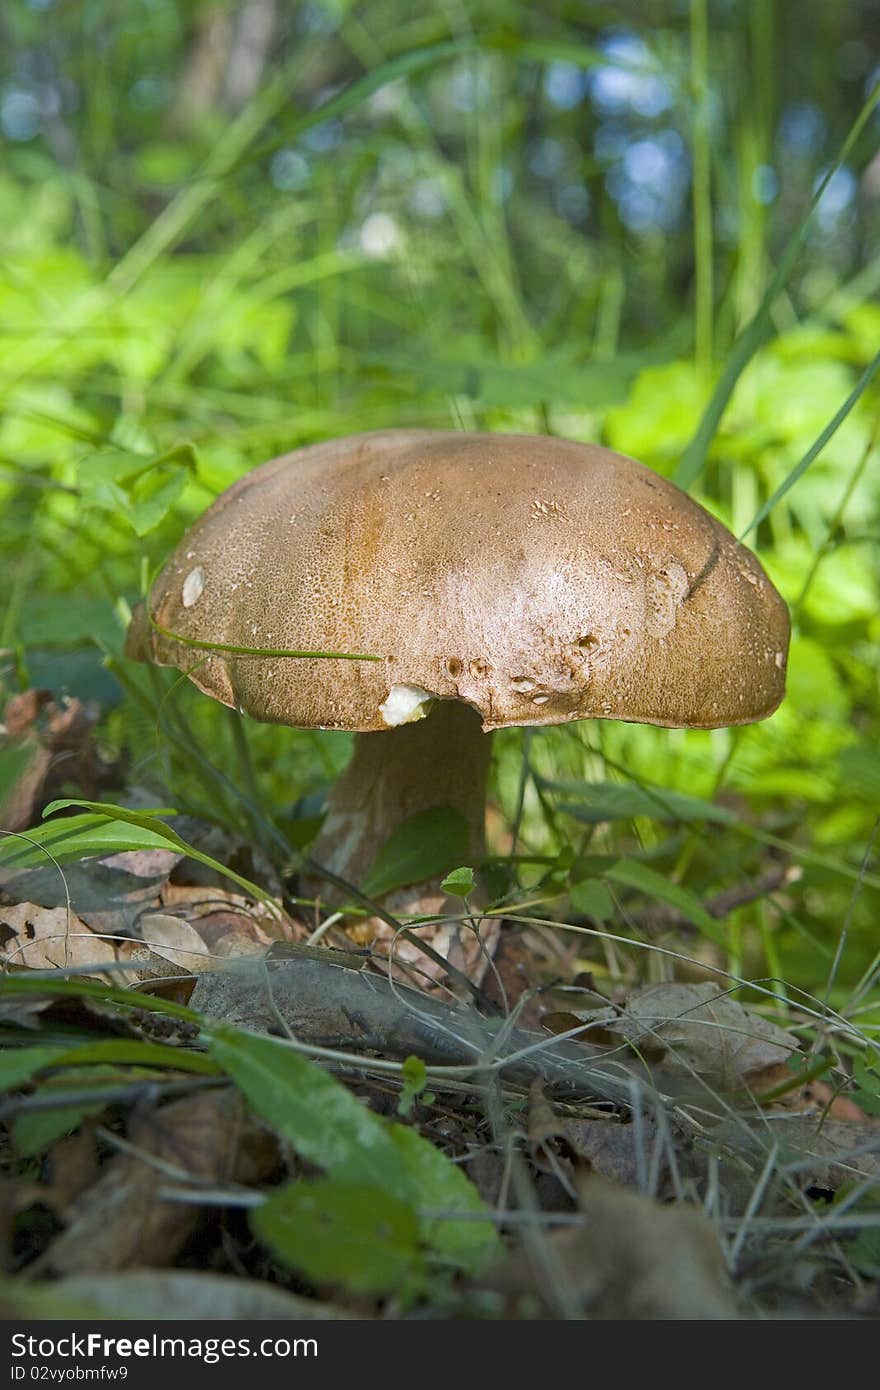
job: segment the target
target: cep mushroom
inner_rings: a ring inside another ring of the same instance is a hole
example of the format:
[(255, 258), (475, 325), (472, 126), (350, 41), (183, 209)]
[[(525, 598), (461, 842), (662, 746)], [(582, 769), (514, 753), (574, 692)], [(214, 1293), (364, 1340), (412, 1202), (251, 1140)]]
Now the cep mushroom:
[[(180, 667), (204, 693), (261, 721), (355, 732), (354, 757), (329, 795), (326, 820), (311, 853), (317, 861), (356, 885), (401, 821), (429, 807), (452, 806), (467, 818), (471, 860), (483, 854), (485, 795), (492, 729), (605, 717), (674, 727), (711, 728), (757, 721), (772, 713), (783, 696), (789, 631), (788, 610), (755, 557), (695, 501), (639, 463), (601, 447), (546, 437), (401, 430), (366, 434), (301, 449), (266, 463), (227, 490), (192, 527), (155, 582), (148, 600), (151, 622), (136, 624), (130, 646), (159, 664)], [(242, 656), (219, 650), (195, 651), (169, 634), (200, 644), (373, 654), (379, 662)]]

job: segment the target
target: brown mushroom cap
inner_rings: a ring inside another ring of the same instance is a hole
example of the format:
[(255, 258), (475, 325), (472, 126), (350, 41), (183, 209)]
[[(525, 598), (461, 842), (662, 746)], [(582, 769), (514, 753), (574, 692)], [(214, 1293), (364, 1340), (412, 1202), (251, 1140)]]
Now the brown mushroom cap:
[(152, 660), (184, 669), (205, 693), (262, 721), (371, 732), (389, 727), (381, 709), (396, 686), (467, 702), (481, 713), (485, 729), (601, 717), (671, 726), (707, 728), (751, 722), (771, 714), (783, 696), (789, 629), (788, 610), (756, 559), (722, 525), (674, 485), (632, 460), (600, 447), (547, 437), (388, 430), (301, 449), (260, 466), (223, 494), (189, 531), (153, 586), (149, 606), (155, 623), (190, 640), (262, 648), (371, 653), (377, 662), (239, 656), (195, 651), (153, 629), (145, 636)]

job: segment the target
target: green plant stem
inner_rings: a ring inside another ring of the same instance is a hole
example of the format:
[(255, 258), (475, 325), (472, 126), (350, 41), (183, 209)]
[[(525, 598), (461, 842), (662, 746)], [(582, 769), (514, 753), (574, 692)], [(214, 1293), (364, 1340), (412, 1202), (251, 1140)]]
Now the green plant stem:
[(693, 143), (693, 215), (695, 258), (695, 334), (697, 367), (704, 379), (708, 379), (712, 369), (714, 325), (713, 246), (711, 172), (711, 142), (708, 71), (709, 65), (709, 33), (707, 0), (690, 0), (691, 82), (693, 97), (692, 139)]

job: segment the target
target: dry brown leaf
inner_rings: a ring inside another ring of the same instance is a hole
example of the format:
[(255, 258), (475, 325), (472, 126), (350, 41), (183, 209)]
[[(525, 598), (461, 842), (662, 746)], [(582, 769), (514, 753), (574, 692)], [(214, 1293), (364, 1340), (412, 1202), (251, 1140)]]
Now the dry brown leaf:
[(87, 1120), (73, 1133), (55, 1142), (51, 1147), (46, 1162), (49, 1178), (42, 1200), (51, 1204), (60, 1214), (65, 1215), (75, 1201), (98, 1177), (98, 1160), (93, 1121)]
[(711, 983), (684, 984), (662, 983), (634, 991), (627, 1000), (623, 1012), (612, 1018), (605, 1009), (589, 1014), (611, 1035), (625, 1038), (637, 1049), (650, 1055), (666, 1073), (679, 1075), (698, 1075), (715, 1088), (734, 1090), (786, 1063), (800, 1048), (796, 1037), (742, 1006)]
[(210, 940), (204, 940), (201, 928), (209, 918), (197, 918), (193, 921), (166, 913), (147, 913), (140, 920), (141, 940), (125, 943), (120, 948), (120, 956), (131, 963), (140, 982), (185, 974), (195, 976), (206, 970), (216, 967), (218, 961), (242, 956), (263, 955), (267, 947), (249, 932), (230, 929), (229, 922), (243, 919), (222, 915), (227, 928), (218, 938), (210, 934)]
[[(483, 982), (483, 992), (488, 999), (508, 1011), (518, 1004), (524, 994), (535, 988), (538, 983), (535, 956), (524, 941), (522, 933), (503, 924), (493, 959), (493, 968), (487, 972)], [(542, 1005), (541, 997), (536, 994), (525, 1001), (518, 1014), (520, 1024), (527, 1028), (540, 1026)]]
[(36, 1183), (16, 1177), (0, 1175), (0, 1269), (7, 1271), (13, 1266), (13, 1234), (16, 1217), (19, 1213), (44, 1200), (43, 1189)]
[(489, 1147), (482, 1147), (477, 1149), (467, 1164), (467, 1174), (476, 1187), (482, 1200), (490, 1207), (496, 1207), (500, 1199), (504, 1181), (505, 1161), (501, 1154)]
[(0, 1023), (13, 1025), (38, 1032), (41, 1022), (40, 1016), (52, 1005), (52, 1000), (48, 995), (44, 998), (28, 997), (12, 997), (0, 1000)]
[(184, 1309), (187, 1319), (210, 1320), (326, 1320), (346, 1318), (347, 1314), (329, 1304), (299, 1297), (270, 1284), (237, 1277), (175, 1270), (171, 1271), (134, 1271), (116, 1274), (71, 1277), (54, 1283), (51, 1287), (55, 1293), (73, 1302), (91, 1305), (101, 1316), (155, 1320), (179, 1320)]
[(28, 738), (14, 742), (28, 750), (28, 756), (13, 785), (0, 805), (0, 830), (11, 832), (25, 831), (36, 819), (36, 805), (51, 763), (52, 755), (48, 750), (41, 747), (36, 739)]
[(803, 1092), (803, 1102), (814, 1110), (818, 1105), (831, 1119), (852, 1123), (870, 1123), (869, 1116), (852, 1098), (831, 1087), (828, 1083), (817, 1078), (810, 1082)]
[[(665, 1206), (650, 1198), (592, 1176), (579, 1185), (584, 1226), (569, 1227), (547, 1238), (568, 1289), (589, 1319), (663, 1320), (734, 1319), (739, 1317), (728, 1282), (725, 1264), (714, 1230), (701, 1211), (685, 1205)], [(518, 1293), (534, 1291), (534, 1278), (521, 1259), (501, 1276), (502, 1289)]]
[(214, 957), (227, 959), (243, 956), (258, 956), (264, 954), (264, 947), (252, 937), (237, 931), (229, 931), (215, 940), (213, 947)]
[(0, 828), (12, 831), (22, 830), (35, 822), (43, 805), (59, 793), (62, 777), (76, 783), (85, 799), (96, 799), (104, 788), (118, 783), (119, 765), (104, 761), (91, 736), (100, 713), (98, 704), (65, 697), (56, 702), (49, 690), (32, 689), (13, 696), (4, 708), (2, 731), (5, 742), (30, 750), (31, 755), (12, 789), (0, 807)]
[(170, 962), (179, 970), (194, 974), (210, 966), (213, 954), (194, 926), (182, 918), (160, 913), (151, 913), (143, 916), (140, 923), (142, 940), (151, 952)]
[(801, 1185), (834, 1191), (844, 1183), (867, 1178), (880, 1180), (880, 1120), (861, 1124), (830, 1119), (818, 1120), (793, 1116), (775, 1124), (772, 1131), (782, 1146), (785, 1161), (798, 1164)]
[(685, 1205), (665, 1206), (650, 1198), (593, 1178), (581, 1185), (581, 1206), (587, 1223), (584, 1229), (565, 1233), (570, 1239), (560, 1241), (573, 1278), (577, 1281), (591, 1317), (642, 1319), (732, 1319), (738, 1316), (730, 1288), (724, 1258), (712, 1225), (700, 1210)]
[(556, 1115), (545, 1093), (542, 1081), (537, 1078), (530, 1084), (527, 1120), (527, 1129), (529, 1146), (533, 1151), (549, 1141), (565, 1134), (565, 1122)]
[(91, 858), (65, 866), (63, 877), (52, 863), (16, 872), (0, 871), (0, 889), (8, 901), (33, 903), (45, 907), (67, 907), (68, 897), (71, 909), (96, 933), (126, 935), (135, 929), (140, 914), (150, 906), (159, 907), (159, 890), (181, 855), (174, 851), (158, 850), (122, 852), (100, 858)]
[[(159, 1190), (177, 1185), (166, 1166), (180, 1172), (179, 1185), (217, 1185), (234, 1179), (251, 1182), (268, 1175), (277, 1160), (277, 1149), (269, 1136), (248, 1117), (241, 1096), (231, 1088), (200, 1092), (150, 1112), (133, 1125), (129, 1141), (144, 1157), (124, 1152), (106, 1164), (98, 1179), (74, 1207), (74, 1217), (68, 1229), (53, 1241), (47, 1254), (47, 1265), (60, 1274), (99, 1273), (170, 1262), (194, 1230), (199, 1217), (199, 1205), (160, 1199)], [(151, 1156), (165, 1168), (150, 1163)]]
[(184, 885), (168, 882), (161, 889), (161, 907), (180, 914), (197, 926), (199, 933), (209, 945), (214, 939), (232, 930), (251, 936), (265, 946), (279, 938), (279, 922), (262, 904), (254, 902), (234, 891), (201, 885)]
[(60, 968), (72, 970), (80, 974), (105, 974), (116, 983), (120, 982), (120, 974), (103, 972), (101, 967), (116, 961), (116, 950), (112, 944), (93, 933), (83, 921), (63, 907), (45, 908), (26, 902), (7, 907), (0, 907), (0, 961), (11, 966), (40, 970)]
[(577, 1157), (587, 1162), (595, 1173), (623, 1186), (636, 1187), (642, 1174), (649, 1172), (656, 1135), (656, 1125), (644, 1116), (640, 1125), (624, 1124), (609, 1117), (602, 1119), (568, 1118), (564, 1123), (565, 1138)]

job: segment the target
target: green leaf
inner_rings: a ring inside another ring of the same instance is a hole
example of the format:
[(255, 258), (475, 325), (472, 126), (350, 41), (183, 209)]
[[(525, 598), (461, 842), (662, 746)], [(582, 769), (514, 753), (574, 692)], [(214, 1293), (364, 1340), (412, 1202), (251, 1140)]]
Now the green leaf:
[(185, 470), (178, 468), (169, 474), (153, 476), (139, 481), (131, 490), (127, 512), (128, 519), (137, 536), (142, 537), (159, 525), (184, 489), (189, 479)]
[(37, 750), (33, 744), (24, 742), (0, 746), (0, 808), (4, 805)]
[(847, 1243), (847, 1253), (851, 1261), (861, 1273), (872, 1279), (880, 1279), (880, 1216), (878, 1216), (878, 1224), (876, 1229), (862, 1229), (855, 1239)]
[(646, 896), (672, 907), (718, 944), (724, 945), (724, 937), (715, 919), (708, 914), (696, 896), (639, 861), (630, 859), (620, 859), (605, 871), (605, 877), (620, 884), (637, 890)]
[(79, 473), (79, 483), (84, 503), (123, 516), (138, 536), (143, 536), (158, 525), (170, 509), (195, 471), (197, 462), (194, 448), (186, 443), (156, 456), (148, 457), (113, 448), (99, 450), (82, 461)]
[(404, 1118), (410, 1114), (416, 1100), (425, 1090), (427, 1076), (425, 1063), (415, 1055), (411, 1055), (404, 1060), (402, 1067), (403, 1087), (398, 1103), (397, 1113)]
[(36, 1046), (5, 1050), (0, 1054), (0, 1090), (4, 1091), (11, 1090), (25, 1083), (40, 1070), (55, 1064), (59, 1055), (63, 1054), (66, 1049), (62, 1046)]
[(129, 1064), (144, 1067), (163, 1067), (205, 1075), (217, 1075), (220, 1069), (202, 1053), (158, 1043), (120, 1038), (71, 1045), (50, 1045), (7, 1049), (0, 1054), (0, 1090), (8, 1090), (24, 1083), (39, 1071), (49, 1068), (106, 1064)]
[(838, 770), (842, 792), (863, 797), (873, 804), (880, 804), (880, 754), (875, 747), (867, 744), (860, 744), (843, 748), (838, 756)]
[[(414, 1205), (448, 1213), (486, 1211), (478, 1193), (462, 1171), (413, 1130), (389, 1122), (373, 1113), (338, 1080), (279, 1040), (220, 1029), (211, 1042), (211, 1053), (237, 1084), (253, 1107), (300, 1155), (340, 1181), (370, 1185)], [(489, 1221), (432, 1219), (423, 1224), (423, 1236), (434, 1249), (468, 1270), (484, 1267), (498, 1252), (497, 1237)]]
[(416, 1290), (423, 1277), (423, 1260), (419, 1247), (419, 1223), (410, 1204), (367, 1184), (326, 1179), (296, 1182), (282, 1189), (251, 1214), (251, 1225), (256, 1235), (287, 1265), (299, 1271), (315, 1284), (336, 1284), (354, 1293), (378, 1294)]
[[(24, 1110), (13, 1122), (13, 1132), (20, 1157), (31, 1156), (77, 1127), (85, 1117), (100, 1114), (109, 1105), (108, 1088), (116, 1092), (122, 1087), (133, 1086), (154, 1080), (160, 1075), (154, 1068), (150, 1070), (140, 1067), (128, 1069), (113, 1065), (91, 1065), (72, 1065), (75, 1053), (89, 1050), (73, 1048), (52, 1062), (53, 1067), (63, 1062), (71, 1063), (69, 1070), (56, 1072), (40, 1084), (37, 1094), (53, 1104), (45, 1109)], [(80, 1092), (92, 1092), (93, 1100), (80, 1094), (67, 1104), (72, 1091)]]
[(665, 788), (627, 783), (551, 782), (541, 778), (542, 788), (564, 796), (575, 796), (576, 800), (560, 802), (559, 809), (580, 822), (594, 824), (643, 816), (658, 820), (688, 823), (701, 821), (722, 824), (736, 824), (736, 818), (730, 811), (700, 798)]
[(288, 1046), (273, 1039), (222, 1031), (211, 1041), (211, 1053), (244, 1093), (254, 1110), (276, 1130), (303, 1158), (345, 1181), (368, 1182), (394, 1193), (407, 1187), (405, 1167), (394, 1147), (387, 1124), (333, 1076)]
[(63, 1051), (52, 1064), (56, 1066), (80, 1066), (90, 1064), (108, 1063), (137, 1065), (141, 1067), (159, 1067), (185, 1071), (201, 1075), (218, 1075), (222, 1069), (204, 1054), (184, 1048), (152, 1042), (119, 1038), (95, 1041)]
[(63, 818), (31, 829), (21, 835), (11, 835), (0, 842), (0, 868), (17, 870), (47, 863), (50, 856), (62, 864), (90, 856), (145, 849), (168, 848), (167, 837), (147, 828), (113, 820), (102, 815), (83, 815)]
[[(390, 1127), (394, 1147), (404, 1162), (407, 1174), (406, 1194), (417, 1207), (444, 1214), (433, 1217), (422, 1216), (421, 1225), (423, 1237), (431, 1247), (457, 1266), (474, 1275), (480, 1274), (501, 1256), (502, 1246), (491, 1219), (490, 1212), (461, 1168), (450, 1162), (440, 1150), (424, 1139), (411, 1127), (393, 1123)], [(453, 1219), (457, 1212), (468, 1218), (460, 1221)]]
[(775, 301), (791, 275), (810, 227), (814, 212), (829, 183), (844, 162), (880, 100), (880, 84), (876, 84), (872, 89), (850, 130), (834, 162), (826, 168), (824, 175), (817, 185), (805, 214), (779, 255), (776, 271), (752, 319), (733, 344), (712, 395), (674, 476), (675, 484), (689, 490), (702, 471), (708, 451), (738, 380), (759, 347), (772, 332), (771, 313)]
[(99, 1114), (106, 1108), (106, 1103), (102, 1101), (55, 1108), (50, 1110), (25, 1112), (16, 1118), (12, 1126), (12, 1136), (19, 1158), (28, 1158), (42, 1152), (57, 1140), (77, 1129), (85, 1118)]
[(854, 1061), (853, 1074), (857, 1089), (854, 1099), (865, 1113), (874, 1116), (880, 1116), (880, 1070), (866, 1064), (860, 1057)]
[[(62, 864), (87, 856), (134, 850), (170, 847), (216, 871), (245, 889), (251, 897), (275, 907), (275, 900), (265, 890), (219, 861), (191, 846), (159, 818), (159, 812), (138, 812), (111, 804), (67, 798), (53, 801), (44, 809), (43, 816), (71, 807), (84, 807), (90, 814), (63, 818), (46, 823), (27, 832), (27, 836), (0, 840), (0, 868), (23, 868), (47, 862), (46, 849)], [(162, 810), (160, 814), (175, 814), (169, 810)]]
[(742, 540), (761, 524), (778, 503), (797, 482), (821, 453), (825, 446), (846, 418), (870, 383), (880, 366), (880, 351), (873, 359), (843, 404), (821, 432), (808, 451), (759, 509), (742, 534)]
[(582, 409), (597, 406), (605, 407), (623, 398), (643, 359), (633, 354), (619, 356), (610, 362), (581, 361), (582, 348), (579, 344), (562, 350), (546, 351), (539, 357), (526, 363), (503, 363), (489, 353), (479, 338), (471, 336), (444, 350), (434, 343), (423, 353), (376, 352), (363, 355), (363, 363), (393, 374), (395, 381), (411, 379), (420, 394), (468, 396), (486, 406), (515, 409), (521, 408), (524, 401), (536, 402), (550, 400), (557, 404), (569, 403)]
[(609, 921), (614, 915), (614, 901), (606, 885), (596, 878), (588, 878), (571, 885), (569, 891), (570, 903), (575, 912), (601, 922)]
[(453, 870), (442, 880), (441, 887), (448, 895), (465, 898), (473, 891), (475, 883), (474, 870), (468, 867), (464, 867)]
[(363, 893), (375, 899), (399, 888), (433, 879), (449, 871), (466, 856), (469, 838), (469, 827), (464, 814), (449, 807), (432, 807), (411, 816), (397, 827), (379, 851), (362, 885)]

